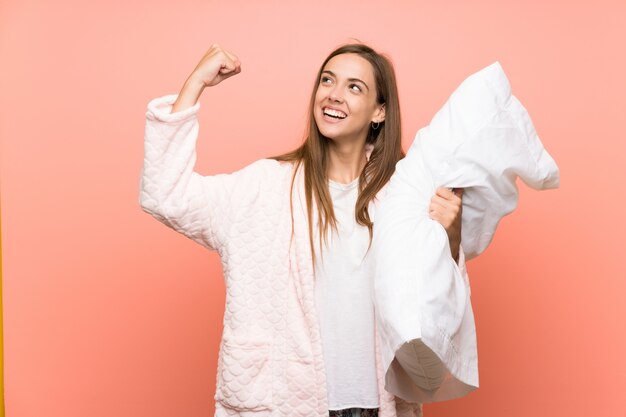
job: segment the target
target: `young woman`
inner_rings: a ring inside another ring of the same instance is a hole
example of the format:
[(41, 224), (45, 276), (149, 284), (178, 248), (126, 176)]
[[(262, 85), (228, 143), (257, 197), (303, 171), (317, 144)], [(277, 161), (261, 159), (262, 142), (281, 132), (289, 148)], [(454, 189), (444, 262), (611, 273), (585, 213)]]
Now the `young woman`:
[[(217, 45), (211, 46), (186, 81), (179, 94), (154, 99), (148, 106), (140, 200), (142, 208), (160, 221), (206, 247), (219, 252), (223, 266), (227, 294), (223, 336), (218, 361), (216, 416), (420, 416), (422, 405), (405, 402), (384, 390), (371, 293), (371, 271), (368, 254), (374, 226), (377, 201), (384, 198), (384, 188), (402, 156), (400, 111), (394, 71), (390, 61), (367, 46), (353, 43), (334, 50), (319, 68), (310, 102), (309, 124), (305, 142), (293, 152), (255, 162), (234, 173), (204, 177), (193, 171), (196, 155), (198, 99), (206, 87), (211, 87), (242, 71), (239, 58)], [(431, 217), (441, 223), (448, 233), (453, 259), (460, 257), (461, 192), (440, 188), (430, 202)]]

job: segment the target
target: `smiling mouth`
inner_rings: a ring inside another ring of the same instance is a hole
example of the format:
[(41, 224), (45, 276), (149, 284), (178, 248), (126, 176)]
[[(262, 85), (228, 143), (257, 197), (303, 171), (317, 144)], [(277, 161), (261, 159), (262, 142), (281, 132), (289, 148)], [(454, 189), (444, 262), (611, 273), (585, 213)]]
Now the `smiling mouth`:
[(323, 108), (323, 113), (324, 115), (338, 120), (344, 119), (348, 116), (343, 112), (338, 110), (327, 108)]

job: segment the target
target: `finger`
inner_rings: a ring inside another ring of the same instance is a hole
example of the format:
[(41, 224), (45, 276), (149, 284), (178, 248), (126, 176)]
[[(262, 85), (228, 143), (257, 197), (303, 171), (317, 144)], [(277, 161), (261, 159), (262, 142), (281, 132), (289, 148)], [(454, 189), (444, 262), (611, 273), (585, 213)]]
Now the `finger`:
[(434, 212), (429, 214), (430, 219), (437, 222), (438, 223), (446, 229), (446, 231), (451, 227), (452, 223), (452, 221), (444, 216), (443, 216), (438, 212)]
[(236, 63), (225, 54), (224, 54), (222, 58), (221, 70), (235, 71), (236, 67), (237, 67)]
[(460, 199), (459, 199), (455, 197), (455, 200), (450, 200), (440, 196), (436, 195), (431, 198), (431, 204), (435, 204), (442, 207), (447, 210), (451, 210), (452, 209), (457, 208), (461, 205), (460, 203)]
[(238, 59), (235, 55), (230, 52), (226, 50), (222, 50), (222, 51), (227, 57), (233, 61), (233, 62), (238, 61)]
[(224, 78), (232, 76), (237, 74), (241, 72), (241, 66), (234, 63), (233, 61), (229, 61), (227, 65), (220, 69), (220, 73)]
[(434, 210), (429, 212), (429, 217), (433, 220), (435, 220), (441, 223), (443, 220), (443, 216), (442, 218), (441, 212), (437, 211), (438, 210)]
[(450, 227), (454, 222), (454, 218), (453, 218), (445, 213), (443, 213), (439, 211), (433, 211), (429, 213), (429, 217), (434, 220), (435, 220), (444, 226), (446, 229)]
[(221, 74), (221, 79), (222, 81), (235, 75), (238, 74), (238, 71), (232, 71), (227, 73)]
[(444, 198), (448, 199), (452, 199), (455, 195), (449, 188), (445, 187), (438, 187), (436, 191), (436, 195), (438, 195)]
[(436, 213), (440, 218), (444, 218), (452, 220), (456, 217), (456, 210), (453, 208), (446, 207), (435, 203), (429, 206), (429, 214), (434, 214)]
[(233, 69), (236, 73), (240, 72), (241, 64), (237, 56), (225, 50), (221, 51), (224, 53), (228, 60), (232, 63), (233, 67)]
[(449, 210), (448, 208), (437, 203), (431, 203), (431, 205), (429, 207), (429, 213), (433, 212), (437, 212), (443, 214), (447, 213)]
[(451, 188), (451, 189), (443, 187), (441, 187), (437, 189), (436, 195), (438, 195), (451, 201), (457, 201), (457, 199), (460, 201), (464, 192), (464, 188)]
[(447, 227), (452, 224), (460, 218), (460, 208), (453, 206), (451, 207), (443, 206), (437, 203), (434, 203), (429, 206), (429, 216), (432, 218), (437, 220), (445, 226)]
[(459, 197), (455, 194), (451, 192), (450, 194), (445, 196), (437, 195), (433, 196), (431, 200), (437, 201), (441, 204), (447, 207), (459, 207), (462, 205), (462, 201), (460, 197)]

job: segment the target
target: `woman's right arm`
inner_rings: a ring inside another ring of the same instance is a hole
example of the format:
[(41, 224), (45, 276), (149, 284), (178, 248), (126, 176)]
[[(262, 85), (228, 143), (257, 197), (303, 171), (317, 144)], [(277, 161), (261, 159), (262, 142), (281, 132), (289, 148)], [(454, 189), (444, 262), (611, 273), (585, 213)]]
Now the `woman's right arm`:
[(216, 45), (212, 45), (184, 84), (179, 94), (158, 98), (149, 103), (146, 118), (144, 142), (144, 160), (140, 183), (140, 204), (143, 209), (161, 222), (209, 249), (219, 249), (223, 242), (230, 214), (229, 206), (233, 190), (246, 182), (250, 176), (245, 174), (246, 169), (230, 174), (203, 176), (194, 171), (196, 156), (196, 144), (199, 127), (197, 117), (199, 106), (198, 99), (205, 87), (215, 85), (227, 78), (240, 72), (240, 64), (236, 57)]

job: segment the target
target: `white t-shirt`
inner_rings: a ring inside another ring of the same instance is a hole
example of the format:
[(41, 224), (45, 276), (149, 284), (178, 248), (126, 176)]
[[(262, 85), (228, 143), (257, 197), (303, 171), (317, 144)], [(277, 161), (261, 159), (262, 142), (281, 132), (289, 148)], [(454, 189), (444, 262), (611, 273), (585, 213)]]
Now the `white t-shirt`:
[(355, 206), (358, 195), (358, 178), (349, 184), (342, 184), (329, 180), (329, 187), (338, 226), (338, 234), (333, 231), (328, 232), (328, 245), (323, 246), (321, 260), (318, 245), (316, 252), (316, 305), (320, 322), (321, 336), (327, 379), (329, 410), (335, 410), (357, 407), (366, 408), (379, 408), (374, 343), (374, 309), (371, 292), (373, 272), (369, 264), (369, 256), (365, 257), (369, 241), (369, 235), (367, 227), (357, 224), (355, 217)]

